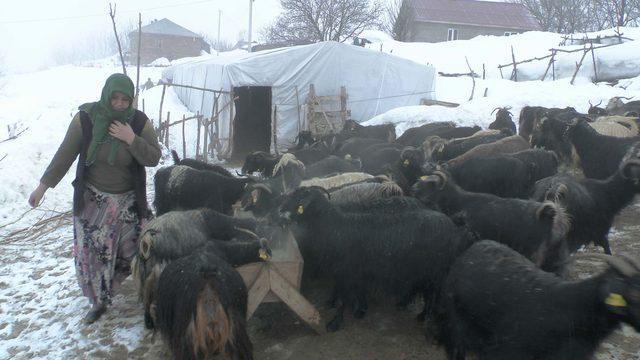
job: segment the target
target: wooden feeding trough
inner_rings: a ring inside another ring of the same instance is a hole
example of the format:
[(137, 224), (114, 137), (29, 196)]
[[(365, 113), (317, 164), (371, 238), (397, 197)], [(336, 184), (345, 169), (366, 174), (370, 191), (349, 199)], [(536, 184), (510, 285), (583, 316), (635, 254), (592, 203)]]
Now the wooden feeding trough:
[(247, 319), (251, 317), (259, 305), (264, 302), (277, 302), (282, 301), (313, 329), (319, 333), (323, 333), (324, 329), (321, 325), (320, 314), (311, 303), (299, 293), (303, 268), (303, 260), (295, 240), (289, 230), (277, 232), (281, 235), (271, 241), (272, 258), (265, 262), (247, 264), (236, 269), (242, 277), (248, 289), (248, 296)]

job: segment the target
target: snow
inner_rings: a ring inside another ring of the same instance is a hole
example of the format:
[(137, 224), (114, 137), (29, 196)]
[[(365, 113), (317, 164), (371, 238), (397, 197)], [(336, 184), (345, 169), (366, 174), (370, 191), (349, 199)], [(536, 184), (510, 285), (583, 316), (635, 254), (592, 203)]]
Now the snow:
[(163, 57), (156, 59), (149, 64), (149, 66), (159, 66), (163, 67), (170, 66), (171, 64), (171, 63), (166, 57)]
[[(0, 141), (24, 130), (16, 139), (0, 142), (0, 209), (0, 312), (0, 359), (37, 357), (45, 359), (80, 358), (118, 347), (125, 353), (135, 349), (151, 335), (143, 328), (142, 311), (134, 296), (116, 295), (112, 309), (106, 315), (106, 320), (86, 329), (81, 324), (81, 318), (88, 308), (88, 302), (81, 295), (77, 285), (71, 252), (72, 229), (68, 221), (49, 229), (36, 239), (16, 240), (6, 237), (13, 232), (30, 227), (39, 220), (70, 209), (75, 164), (57, 187), (48, 191), (41, 206), (29, 211), (27, 199), (62, 140), (71, 119), (80, 104), (98, 99), (103, 82), (110, 74), (121, 70), (115, 57), (74, 65), (62, 66), (32, 73), (5, 76), (0, 83)], [(556, 107), (572, 106), (584, 113), (589, 103), (606, 102), (612, 96), (640, 97), (640, 73), (613, 86), (592, 83), (587, 77), (579, 76), (572, 86), (569, 79), (513, 82), (501, 79), (496, 65), (510, 62), (510, 46), (513, 45), (518, 58), (542, 55), (560, 42), (560, 34), (533, 32), (503, 38), (483, 36), (471, 40), (434, 44), (406, 44), (390, 41), (370, 45), (419, 62), (434, 64), (439, 72), (467, 72), (466, 55), (474, 70), (481, 73), (482, 63), (486, 66), (487, 80), (476, 79), (474, 99), (468, 102), (471, 91), (471, 79), (438, 77), (436, 81), (437, 99), (461, 104), (456, 109), (439, 106), (412, 106), (393, 109), (370, 120), (369, 124), (391, 122), (396, 124), (398, 136), (409, 127), (436, 121), (454, 121), (462, 125), (476, 124), (485, 127), (492, 121), (492, 109), (509, 105), (516, 117), (522, 107), (528, 105)], [(163, 105), (163, 120), (169, 111), (172, 121), (193, 115), (178, 100), (173, 88), (168, 87)], [(162, 86), (157, 86), (141, 93), (139, 104), (157, 124)], [(608, 62), (622, 61), (621, 67), (638, 62), (628, 56), (635, 48), (637, 40), (613, 48), (622, 49), (605, 54)], [(186, 126), (187, 157), (195, 154), (195, 123), (192, 119)], [(157, 79), (161, 77), (161, 67), (142, 67), (140, 79)], [(172, 128), (170, 144), (181, 144), (181, 132)], [(625, 37), (640, 38), (640, 29), (624, 29)], [(151, 193), (154, 169), (150, 169), (148, 182)], [(163, 164), (171, 162), (165, 148)], [(235, 52), (224, 56), (242, 56), (244, 52)], [(135, 68), (126, 69), (135, 79)], [(171, 145), (177, 148), (182, 156), (181, 146)]]
[[(564, 35), (545, 32), (533, 31), (507, 37), (485, 36), (478, 36), (472, 39), (435, 43), (404, 43), (388, 39), (375, 42), (366, 46), (369, 48), (391, 53), (421, 63), (433, 64), (439, 72), (450, 73), (465, 73), (470, 72), (465, 60), (467, 58), (472, 69), (478, 74), (482, 74), (484, 64), (486, 71), (486, 76), (490, 78), (502, 78), (497, 66), (513, 63), (511, 48), (517, 61), (549, 55), (551, 47), (566, 50), (581, 49), (583, 46), (559, 46)], [(599, 80), (617, 77), (634, 77), (640, 75), (640, 59), (637, 55), (640, 51), (640, 29), (625, 27), (619, 29), (623, 36), (632, 40), (626, 43), (595, 51)], [(556, 58), (556, 78), (572, 77), (576, 65), (582, 56), (582, 52), (567, 54), (558, 54)], [(540, 79), (545, 72), (549, 59), (545, 59), (517, 66), (519, 80)], [(586, 58), (578, 76), (591, 76), (594, 72), (590, 53)], [(594, 33), (587, 33), (587, 37), (614, 35), (614, 28)], [(512, 67), (503, 68), (503, 76), (507, 78), (511, 75)]]

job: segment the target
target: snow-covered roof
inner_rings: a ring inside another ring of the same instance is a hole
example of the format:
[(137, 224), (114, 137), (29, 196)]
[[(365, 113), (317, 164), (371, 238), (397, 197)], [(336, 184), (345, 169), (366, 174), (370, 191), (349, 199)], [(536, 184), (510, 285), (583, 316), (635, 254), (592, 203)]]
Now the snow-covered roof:
[(531, 14), (523, 5), (506, 2), (479, 1), (473, 0), (412, 0), (412, 6), (415, 12), (415, 17), (416, 21), (449, 23), (518, 29), (529, 30), (540, 30), (539, 24)]
[[(201, 38), (201, 36), (171, 21), (166, 18), (159, 20), (155, 20), (149, 24), (141, 28), (142, 33), (155, 34), (171, 35), (175, 36), (192, 37)], [(133, 31), (132, 33), (137, 33), (137, 31)]]

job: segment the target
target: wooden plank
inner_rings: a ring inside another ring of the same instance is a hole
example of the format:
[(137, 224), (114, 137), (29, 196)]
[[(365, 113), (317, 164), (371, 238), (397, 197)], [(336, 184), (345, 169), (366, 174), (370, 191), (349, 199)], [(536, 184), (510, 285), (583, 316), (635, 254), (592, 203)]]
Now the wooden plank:
[(517, 79), (517, 63), (516, 63), (514, 51), (513, 46), (511, 46), (511, 51), (513, 63), (513, 73), (512, 78), (515, 82), (519, 81)]
[(168, 110), (167, 115), (166, 123), (165, 136), (165, 145), (168, 149), (169, 145), (169, 131), (170, 117), (170, 113)]
[(196, 151), (195, 158), (197, 159), (199, 158), (200, 140), (200, 135), (201, 119), (199, 115), (197, 118), (197, 132)]
[(321, 319), (320, 314), (311, 303), (302, 296), (278, 271), (273, 268), (271, 268), (269, 272), (269, 279), (271, 290), (275, 294), (286, 304), (304, 321), (319, 334), (323, 334), (325, 330), (321, 323)]
[(185, 126), (186, 120), (185, 115), (183, 115), (182, 126), (182, 143), (183, 155), (183, 159), (186, 158), (186, 149), (185, 130)]
[(161, 127), (162, 123), (162, 113), (163, 105), (166, 89), (166, 85), (163, 85), (162, 93), (160, 102), (159, 111), (158, 126)]
[[(594, 51), (593, 43), (591, 43), (591, 47), (590, 51), (591, 51), (593, 65), (594, 73), (594, 82), (598, 82), (598, 77), (596, 63)], [(142, 100), (144, 101), (144, 99)], [(144, 102), (143, 103), (144, 106)]]
[(576, 64), (576, 69), (574, 73), (570, 82), (571, 85), (572, 83), (572, 86), (581, 66), (585, 57), (588, 52), (585, 47), (583, 54), (579, 62), (579, 63)]
[(266, 295), (270, 292), (270, 280), (269, 271), (266, 266), (263, 266), (258, 276), (248, 289), (248, 293), (247, 314), (246, 318), (250, 319), (253, 314)]
[(207, 118), (203, 118), (203, 122), (204, 124), (203, 128), (204, 132), (203, 137), (203, 160), (206, 164), (208, 157), (208, 150), (207, 152), (208, 146), (208, 134), (209, 126)]

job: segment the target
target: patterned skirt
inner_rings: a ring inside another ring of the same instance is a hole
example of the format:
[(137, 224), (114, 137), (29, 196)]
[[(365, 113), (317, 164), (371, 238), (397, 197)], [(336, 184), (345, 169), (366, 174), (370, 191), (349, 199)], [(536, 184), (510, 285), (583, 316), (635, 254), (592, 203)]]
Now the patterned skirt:
[(77, 278), (84, 295), (90, 299), (92, 305), (109, 305), (114, 292), (120, 284), (130, 273), (130, 263), (138, 250), (138, 238), (141, 228), (147, 220), (138, 221), (134, 191), (118, 194), (113, 194), (102, 192), (88, 184), (84, 194), (84, 208), (80, 216), (74, 216), (74, 241), (73, 252)]

